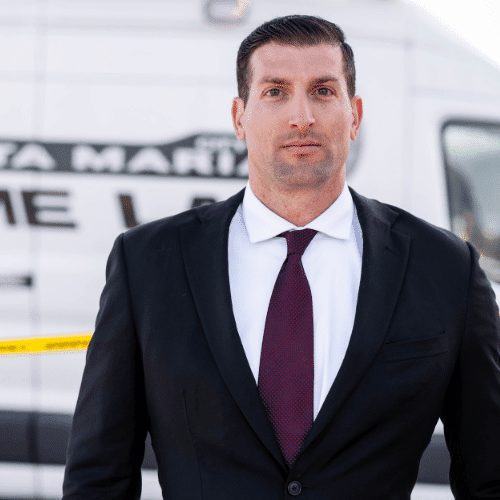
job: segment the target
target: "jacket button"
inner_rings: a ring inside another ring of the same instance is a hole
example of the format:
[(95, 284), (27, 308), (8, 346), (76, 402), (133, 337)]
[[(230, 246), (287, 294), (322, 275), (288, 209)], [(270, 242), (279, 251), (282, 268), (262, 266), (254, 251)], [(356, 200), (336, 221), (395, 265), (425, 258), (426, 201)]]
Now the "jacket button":
[(287, 488), (288, 492), (291, 496), (296, 496), (300, 495), (302, 490), (302, 486), (300, 482), (295, 480), (289, 483)]

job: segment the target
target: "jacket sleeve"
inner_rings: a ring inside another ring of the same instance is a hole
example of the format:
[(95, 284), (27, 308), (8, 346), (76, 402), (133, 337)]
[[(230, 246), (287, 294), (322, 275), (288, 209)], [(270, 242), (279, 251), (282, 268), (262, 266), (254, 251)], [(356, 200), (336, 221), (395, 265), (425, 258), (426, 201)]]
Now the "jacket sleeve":
[(87, 352), (86, 362), (75, 412), (68, 447), (63, 489), (63, 499), (91, 500), (96, 499), (139, 499), (141, 490), (141, 466), (144, 454), (144, 442), (147, 429), (141, 357), (135, 330), (124, 251), (124, 238), (121, 234), (116, 240), (108, 260), (106, 271), (106, 283), (101, 296), (99, 312), (97, 316), (95, 330)]
[(478, 262), (479, 255), (472, 245), (467, 243), (471, 256), (471, 267), (468, 293), (466, 318), (461, 346), (453, 379), (450, 385), (442, 417), (447, 445), (451, 456), (450, 483), (455, 498), (461, 500), (490, 499), (500, 499), (500, 338), (499, 313), (493, 290)]

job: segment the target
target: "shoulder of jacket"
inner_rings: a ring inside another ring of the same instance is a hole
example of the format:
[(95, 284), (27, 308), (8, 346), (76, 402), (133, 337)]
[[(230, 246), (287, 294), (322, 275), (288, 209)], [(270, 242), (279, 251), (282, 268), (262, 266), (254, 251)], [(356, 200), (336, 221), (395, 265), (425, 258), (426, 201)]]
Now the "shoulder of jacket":
[(449, 230), (431, 223), (399, 207), (389, 204), (383, 203), (381, 204), (397, 213), (398, 215), (394, 222), (393, 228), (398, 231), (404, 232), (410, 235), (414, 243), (418, 245), (423, 245), (434, 251), (441, 250), (445, 252), (450, 252), (468, 260), (470, 256), (470, 252), (466, 241)]
[(435, 225), (415, 215), (400, 207), (361, 195), (351, 188), (351, 192), (355, 200), (363, 211), (368, 212), (373, 216), (390, 225), (391, 229), (395, 231), (409, 236), (416, 247), (441, 255), (448, 253), (456, 256), (461, 260), (466, 259), (468, 263), (470, 256), (470, 252), (466, 241), (447, 229)]
[(204, 210), (207, 206), (201, 206), (184, 211), (171, 216), (165, 217), (141, 224), (124, 232), (124, 240), (131, 241), (138, 239), (151, 238), (158, 234), (166, 234), (177, 231), (181, 227), (193, 223), (197, 220), (199, 212)]
[(237, 206), (243, 197), (243, 191), (240, 191), (228, 199), (195, 207), (171, 216), (166, 217), (142, 224), (130, 229), (123, 233), (123, 240), (124, 244), (127, 248), (136, 247), (144, 249), (158, 247), (164, 247), (167, 242), (178, 236), (179, 231), (183, 228), (202, 223), (205, 219), (217, 218), (223, 214), (227, 214)]

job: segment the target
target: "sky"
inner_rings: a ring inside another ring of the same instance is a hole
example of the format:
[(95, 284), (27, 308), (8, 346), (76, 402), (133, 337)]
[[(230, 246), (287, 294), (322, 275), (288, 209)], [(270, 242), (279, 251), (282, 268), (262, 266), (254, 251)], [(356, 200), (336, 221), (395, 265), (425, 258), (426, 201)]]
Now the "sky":
[(406, 0), (422, 7), (432, 14), (443, 24), (477, 49), (500, 67), (500, 0)]

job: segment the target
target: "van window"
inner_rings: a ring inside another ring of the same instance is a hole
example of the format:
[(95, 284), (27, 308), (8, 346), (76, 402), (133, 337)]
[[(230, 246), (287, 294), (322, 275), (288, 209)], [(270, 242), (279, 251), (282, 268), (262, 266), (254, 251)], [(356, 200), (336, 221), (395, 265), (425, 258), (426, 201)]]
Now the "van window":
[(490, 280), (500, 282), (500, 197), (499, 193), (500, 179), (500, 124), (456, 121), (446, 123), (443, 129), (443, 142), (447, 176), (451, 225), (452, 231), (461, 237), (471, 242), (481, 254), (481, 264)]

